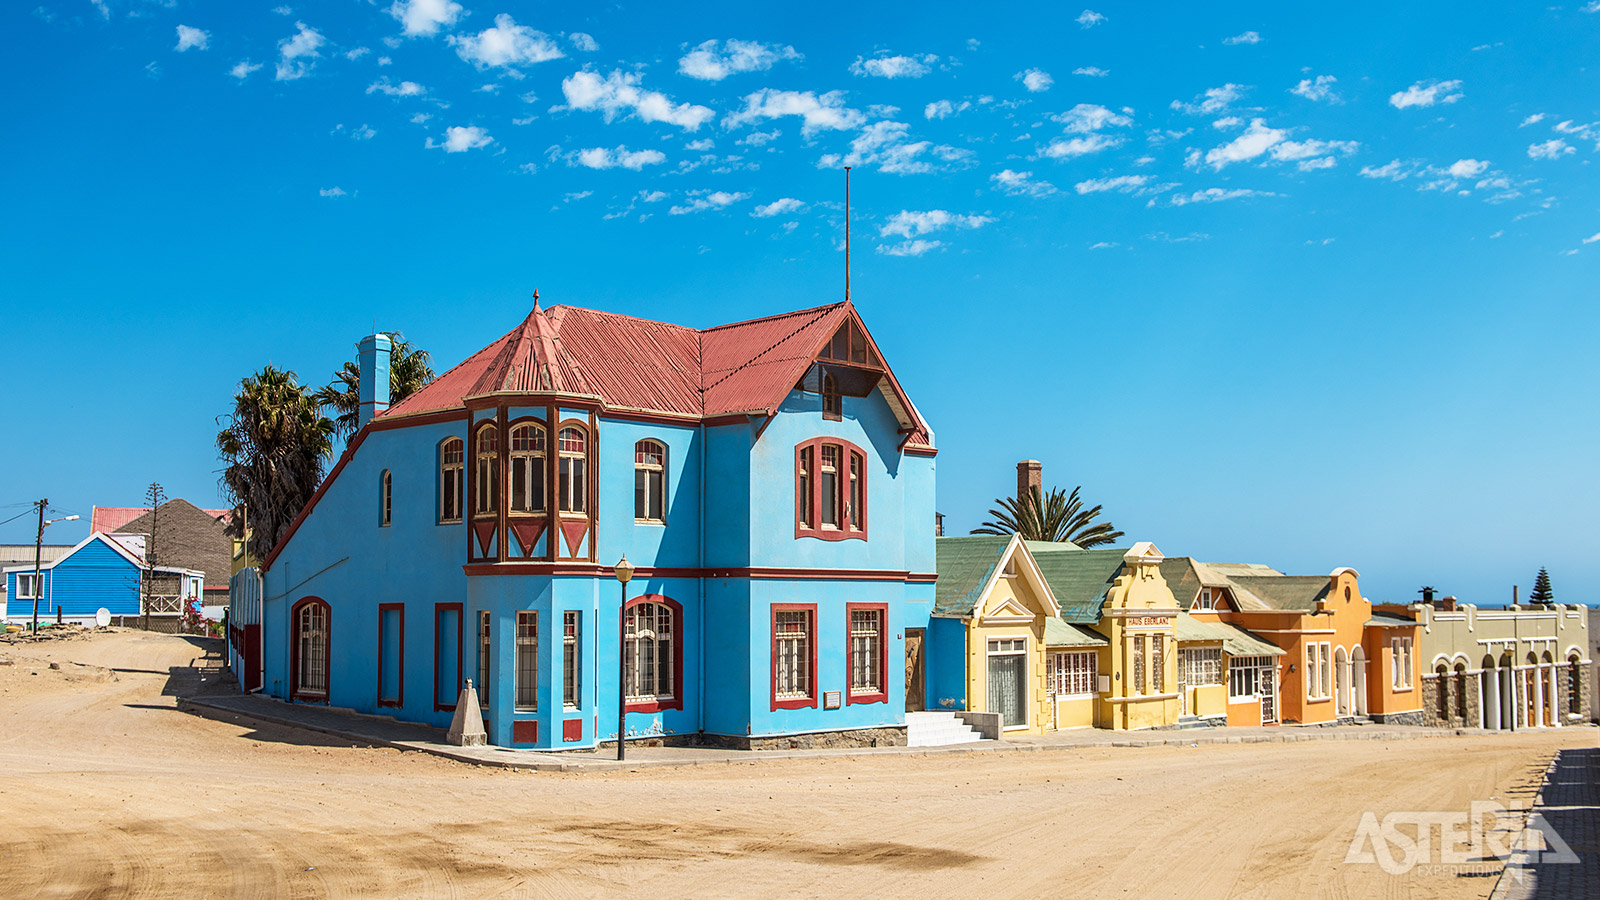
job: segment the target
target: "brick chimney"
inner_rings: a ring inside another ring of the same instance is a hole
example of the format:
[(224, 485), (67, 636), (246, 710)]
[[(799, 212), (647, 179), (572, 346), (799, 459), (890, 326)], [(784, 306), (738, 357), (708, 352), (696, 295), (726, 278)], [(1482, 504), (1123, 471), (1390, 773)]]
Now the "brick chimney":
[(1445, 596), (1440, 601), (1440, 608), (1444, 611), (1455, 611), (1458, 603), (1458, 598), (1451, 596)]
[(1036, 460), (1022, 460), (1017, 465), (1017, 492), (1016, 496), (1019, 502), (1028, 495), (1030, 489), (1042, 489), (1042, 463)]
[(386, 335), (380, 333), (364, 337), (358, 345), (359, 389), (359, 399), (357, 429), (364, 427), (377, 414), (387, 410), (390, 400), (390, 370), (392, 342)]

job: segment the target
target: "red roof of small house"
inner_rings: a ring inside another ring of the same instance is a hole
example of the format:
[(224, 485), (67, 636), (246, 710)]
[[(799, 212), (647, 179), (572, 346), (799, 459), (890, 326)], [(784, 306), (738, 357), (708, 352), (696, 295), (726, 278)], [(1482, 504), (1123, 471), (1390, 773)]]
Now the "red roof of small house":
[[(562, 394), (596, 400), (608, 410), (647, 412), (698, 419), (740, 414), (767, 415), (781, 403), (840, 325), (857, 314), (850, 303), (844, 302), (701, 330), (574, 306), (536, 307), (518, 326), (382, 413), (384, 419), (460, 408), (467, 398), (501, 392)], [(928, 431), (885, 364), (886, 397), (909, 435), (908, 445), (931, 449)]]
[[(91, 533), (107, 533), (120, 532), (130, 522), (151, 511), (149, 507), (111, 507), (93, 506), (92, 510), (91, 523)], [(232, 511), (225, 509), (203, 509), (204, 512), (221, 521), (227, 522)]]

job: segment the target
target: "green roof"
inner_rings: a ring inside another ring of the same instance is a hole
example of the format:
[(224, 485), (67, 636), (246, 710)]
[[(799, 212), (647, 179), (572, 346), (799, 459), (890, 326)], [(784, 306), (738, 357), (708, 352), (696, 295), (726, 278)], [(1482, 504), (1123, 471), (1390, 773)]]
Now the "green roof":
[(1221, 642), (1223, 651), (1231, 657), (1250, 656), (1276, 656), (1285, 655), (1283, 650), (1243, 629), (1228, 623), (1198, 621), (1186, 613), (1180, 613), (1174, 624), (1174, 638), (1180, 642)]
[(1047, 617), (1045, 621), (1045, 646), (1050, 647), (1073, 647), (1106, 646), (1109, 642), (1105, 637), (1092, 630), (1077, 624), (1068, 623), (1057, 617)]
[(1202, 583), (1188, 557), (1164, 558), (1159, 564), (1159, 571), (1174, 597), (1179, 607), (1183, 609), (1189, 609), (1198, 595)]
[(1005, 548), (1011, 540), (1010, 536), (958, 536), (936, 538), (936, 556), (937, 580), (933, 615), (969, 615), (979, 600), (982, 589), (989, 582)]
[(1080, 549), (1071, 544), (1029, 541), (1024, 543), (1033, 556), (1059, 606), (1060, 617), (1065, 623), (1092, 624), (1099, 622), (1110, 584), (1121, 570), (1126, 549), (1110, 548)]
[(1227, 574), (1229, 581), (1252, 594), (1270, 609), (1309, 611), (1315, 609), (1317, 601), (1326, 597), (1331, 581), (1327, 576), (1245, 575)]

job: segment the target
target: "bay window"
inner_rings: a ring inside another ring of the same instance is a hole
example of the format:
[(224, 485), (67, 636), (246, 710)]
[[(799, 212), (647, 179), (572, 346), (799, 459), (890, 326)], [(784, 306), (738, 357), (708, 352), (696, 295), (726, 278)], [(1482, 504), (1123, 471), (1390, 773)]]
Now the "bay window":
[(516, 513), (528, 513), (543, 512), (546, 508), (546, 432), (542, 425), (527, 423), (511, 428), (509, 445), (510, 457), (510, 511)]
[(817, 438), (796, 446), (795, 477), (795, 537), (816, 537), (824, 540), (867, 539), (868, 515), (867, 454), (860, 448), (839, 438)]
[(474, 457), (475, 489), (475, 515), (489, 515), (495, 513), (497, 506), (498, 482), (498, 429), (492, 422), (481, 427), (476, 436)]
[(587, 459), (587, 435), (585, 430), (576, 426), (561, 427), (558, 436), (558, 475), (559, 508), (561, 512), (583, 513), (586, 509)]

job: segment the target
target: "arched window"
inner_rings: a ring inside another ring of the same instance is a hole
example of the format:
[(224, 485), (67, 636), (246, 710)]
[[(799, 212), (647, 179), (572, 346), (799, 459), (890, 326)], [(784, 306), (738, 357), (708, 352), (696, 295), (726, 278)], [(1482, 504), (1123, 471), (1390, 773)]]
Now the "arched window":
[(292, 690), (291, 699), (327, 700), (329, 687), (329, 660), (331, 621), (331, 611), (327, 603), (317, 598), (305, 598), (295, 605), (291, 612), (293, 632), (291, 646)]
[(459, 522), (462, 517), (463, 473), (464, 452), (463, 441), (459, 438), (452, 437), (445, 440), (440, 446), (440, 494), (439, 519), (441, 523)]
[(645, 439), (637, 442), (635, 446), (635, 514), (636, 522), (656, 524), (665, 524), (664, 491), (666, 472), (666, 451), (663, 444), (655, 440)]
[(386, 469), (381, 472), (380, 483), (380, 526), (387, 526), (391, 525), (392, 505), (392, 472)]
[(668, 708), (681, 708), (681, 611), (676, 604), (656, 595), (647, 595), (630, 603), (625, 616), (625, 632), (626, 700), (629, 711), (650, 711)]
[(1436, 664), (1435, 677), (1435, 683), (1437, 691), (1437, 705), (1438, 717), (1441, 722), (1448, 724), (1450, 718), (1449, 687), (1450, 687), (1447, 667), (1443, 662)]
[(489, 423), (479, 428), (475, 443), (474, 463), (475, 483), (475, 515), (489, 515), (495, 513), (497, 506), (498, 482), (498, 430), (495, 424)]
[(515, 426), (510, 433), (510, 512), (543, 512), (546, 508), (546, 432), (542, 425), (529, 423)]
[(1455, 708), (1456, 714), (1464, 723), (1467, 718), (1467, 671), (1465, 662), (1456, 662), (1454, 669), (1455, 697)]
[(578, 426), (561, 427), (558, 436), (559, 478), (558, 488), (559, 494), (559, 511), (583, 513), (586, 507), (587, 468), (586, 464), (587, 442), (586, 432)]
[(821, 438), (798, 445), (796, 449), (796, 537), (816, 537), (826, 540), (867, 539), (867, 487), (866, 455), (860, 448), (839, 439)]
[(831, 373), (825, 373), (823, 377), (822, 406), (824, 419), (837, 421), (842, 419), (842, 397), (835, 378)]

